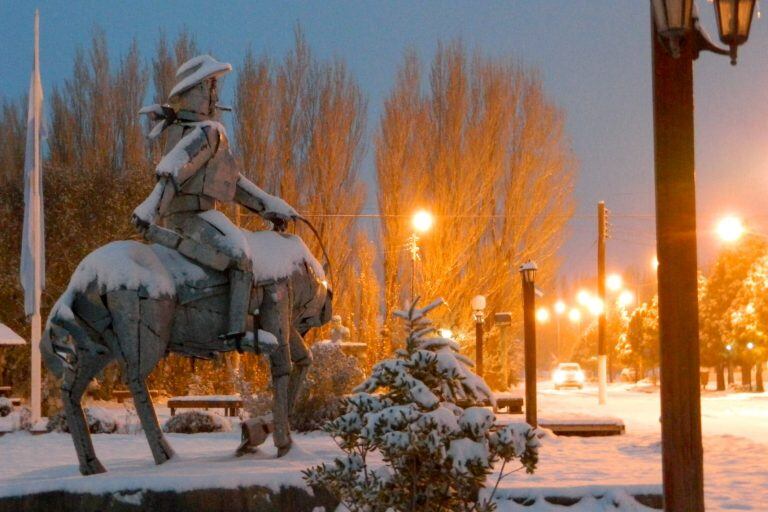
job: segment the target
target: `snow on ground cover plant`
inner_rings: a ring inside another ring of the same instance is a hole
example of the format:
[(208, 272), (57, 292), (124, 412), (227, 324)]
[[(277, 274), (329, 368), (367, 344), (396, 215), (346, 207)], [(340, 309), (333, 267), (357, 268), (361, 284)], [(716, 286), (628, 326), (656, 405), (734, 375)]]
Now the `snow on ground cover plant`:
[[(496, 427), (494, 414), (479, 405), (493, 401), (493, 395), (483, 380), (470, 370), (471, 362), (459, 353), (455, 341), (437, 336), (427, 314), (443, 303), (441, 298), (423, 308), (416, 308), (417, 301), (406, 311), (399, 311), (394, 314), (405, 321), (408, 334), (404, 349), (396, 350), (395, 357), (376, 364), (371, 375), (347, 401), (347, 412), (325, 426), (345, 455), (305, 471), (306, 481), (313, 486), (324, 486), (338, 497), (351, 512), (418, 511), (490, 511), (498, 508), (493, 499), (495, 488), (481, 498), (479, 493), (496, 463), (501, 462), (498, 480), (520, 469), (532, 474), (537, 464), (539, 442), (533, 429), (525, 423)], [(380, 454), (385, 464), (370, 465), (370, 455)], [(508, 463), (520, 463), (517, 468), (505, 472)]]

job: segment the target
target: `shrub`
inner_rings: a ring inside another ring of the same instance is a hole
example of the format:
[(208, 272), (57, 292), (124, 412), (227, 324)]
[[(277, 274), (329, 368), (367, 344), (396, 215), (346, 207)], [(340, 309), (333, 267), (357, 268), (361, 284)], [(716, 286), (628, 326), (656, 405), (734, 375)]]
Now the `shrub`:
[(13, 405), (10, 399), (4, 397), (0, 397), (0, 417), (5, 417), (9, 415), (13, 410)]
[(304, 391), (298, 399), (291, 420), (292, 428), (300, 432), (305, 432), (322, 428), (324, 424), (343, 413), (345, 405), (344, 397), (351, 392), (353, 388), (363, 380), (363, 373), (356, 358), (345, 354), (338, 342), (322, 341), (312, 345), (312, 356), (313, 362), (308, 372)]
[[(89, 431), (93, 434), (106, 434), (119, 433), (119, 427), (124, 424), (112, 410), (96, 407), (85, 407), (84, 412)], [(70, 432), (64, 411), (60, 411), (49, 419), (46, 429), (49, 433), (51, 431), (68, 433)]]
[(198, 433), (225, 432), (231, 431), (231, 424), (227, 419), (217, 414), (206, 411), (198, 411), (194, 410), (184, 412), (176, 415), (170, 418), (163, 427), (163, 431), (169, 433), (193, 434)]

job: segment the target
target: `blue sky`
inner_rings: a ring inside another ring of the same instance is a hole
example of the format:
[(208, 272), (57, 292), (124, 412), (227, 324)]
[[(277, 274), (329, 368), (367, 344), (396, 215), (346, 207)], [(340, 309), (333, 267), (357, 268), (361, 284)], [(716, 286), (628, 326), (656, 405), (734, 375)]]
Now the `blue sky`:
[[(604, 199), (612, 213), (614, 237), (608, 244), (608, 267), (617, 271), (632, 265), (647, 272), (654, 247), (650, 42), (648, 2), (633, 0), (511, 0), (507, 1), (392, 1), (254, 2), (250, 1), (4, 2), (0, 5), (0, 96), (17, 97), (27, 90), (31, 63), (32, 20), (35, 6), (41, 10), (41, 62), (45, 91), (70, 76), (72, 58), (78, 46), (87, 46), (95, 23), (106, 30), (113, 58), (124, 52), (133, 37), (138, 38), (143, 55), (149, 56), (162, 26), (171, 39), (184, 25), (197, 39), (202, 49), (237, 66), (249, 44), (256, 52), (281, 55), (292, 45), (293, 27), (300, 23), (313, 50), (322, 57), (343, 57), (369, 97), (369, 129), (373, 129), (405, 49), (413, 46), (424, 58), (430, 58), (438, 41), (461, 37), (467, 45), (498, 56), (513, 55), (540, 69), (548, 94), (566, 111), (568, 131), (581, 166), (576, 189), (577, 208), (562, 255), (566, 275), (593, 274), (596, 233), (594, 215), (596, 202)], [(741, 49), (739, 66), (731, 67), (727, 58), (704, 53), (696, 64), (696, 145), (701, 261), (706, 266), (717, 249), (709, 232), (714, 221), (723, 212), (740, 212), (755, 230), (768, 233), (768, 211), (764, 205), (768, 181), (768, 18), (754, 22), (750, 41)], [(716, 37), (712, 5), (698, 0), (705, 28)], [(363, 170), (369, 178), (374, 171), (369, 157)], [(224, 97), (232, 98), (230, 81)]]

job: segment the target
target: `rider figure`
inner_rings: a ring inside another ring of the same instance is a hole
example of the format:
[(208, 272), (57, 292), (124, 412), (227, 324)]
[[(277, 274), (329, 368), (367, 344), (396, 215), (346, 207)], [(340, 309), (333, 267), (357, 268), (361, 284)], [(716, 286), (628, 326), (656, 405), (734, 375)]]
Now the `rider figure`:
[(288, 221), (298, 218), (297, 212), (283, 200), (264, 192), (239, 172), (238, 166), (230, 151), (225, 128), (217, 120), (217, 78), (232, 70), (230, 64), (217, 61), (209, 55), (199, 55), (181, 65), (176, 74), (177, 82), (169, 96), (170, 107), (157, 105), (143, 108), (140, 112), (160, 121), (149, 136), (154, 138), (167, 128), (168, 137), (164, 155), (156, 167), (157, 183), (149, 197), (133, 211), (132, 221), (147, 240), (164, 245), (209, 268), (228, 272), (230, 285), (230, 306), (227, 338), (253, 338), (252, 333), (245, 333), (253, 277), (250, 251), (245, 235), (224, 215), (213, 208), (218, 203), (238, 203), (271, 222), (276, 230), (283, 231)]

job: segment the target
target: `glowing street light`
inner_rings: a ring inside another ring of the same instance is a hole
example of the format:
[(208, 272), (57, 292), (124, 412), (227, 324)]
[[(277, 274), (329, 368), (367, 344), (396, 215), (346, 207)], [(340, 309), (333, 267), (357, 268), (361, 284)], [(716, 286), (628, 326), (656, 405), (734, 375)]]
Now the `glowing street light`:
[(623, 282), (621, 275), (617, 274), (611, 274), (606, 277), (606, 286), (610, 291), (615, 292), (619, 291), (622, 288)]
[(580, 310), (577, 308), (573, 308), (569, 311), (568, 315), (568, 319), (573, 323), (580, 323), (582, 318), (582, 314)]
[(601, 315), (605, 309), (603, 301), (596, 297), (592, 297), (588, 304), (586, 305), (588, 310), (592, 315), (597, 316)]
[(434, 217), (431, 213), (427, 211), (422, 209), (417, 211), (412, 218), (412, 226), (415, 231), (421, 233), (425, 233), (431, 229), (434, 223)]
[(537, 309), (536, 314), (536, 320), (540, 323), (547, 323), (550, 319), (550, 314), (549, 310), (545, 307), (541, 307)]
[(715, 233), (723, 242), (730, 243), (737, 241), (743, 236), (746, 231), (746, 229), (741, 219), (737, 216), (729, 215), (718, 221), (715, 228)]
[(748, 347), (746, 348), (750, 350), (754, 349), (754, 345), (755, 346), (753, 342), (748, 342), (746, 346)]
[(451, 330), (446, 328), (441, 328), (440, 330), (439, 328), (439, 333), (442, 338), (451, 339), (453, 338), (453, 334)]
[(566, 305), (562, 300), (558, 300), (554, 305), (554, 310), (557, 315), (562, 315), (566, 310)]
[(658, 271), (659, 263), (657, 256), (653, 255), (650, 261), (651, 268), (652, 268), (654, 272), (657, 272)]
[(592, 299), (591, 295), (586, 289), (582, 289), (577, 292), (576, 299), (577, 303), (583, 306), (587, 306)]
[(628, 290), (623, 290), (619, 295), (617, 299), (618, 304), (622, 307), (625, 308), (632, 304), (635, 300), (635, 296), (632, 292)]

